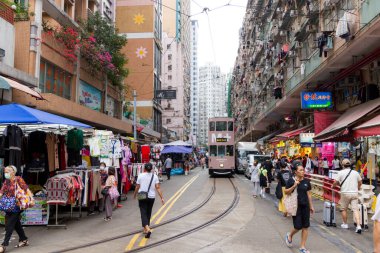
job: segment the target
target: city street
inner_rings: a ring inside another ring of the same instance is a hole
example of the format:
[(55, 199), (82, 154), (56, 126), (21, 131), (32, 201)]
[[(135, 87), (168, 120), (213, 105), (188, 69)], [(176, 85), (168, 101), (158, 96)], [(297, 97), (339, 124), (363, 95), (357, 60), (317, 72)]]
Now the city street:
[[(253, 199), (250, 193), (251, 182), (241, 175), (236, 175), (230, 180), (238, 188), (235, 196), (233, 186), (228, 178), (209, 178), (208, 171), (197, 168), (187, 176), (174, 176), (171, 181), (164, 180), (162, 187), (167, 204), (162, 209), (160, 202), (156, 200), (153, 211), (153, 215), (151, 224), (160, 224), (187, 212), (194, 211), (185, 217), (154, 229), (151, 238), (147, 240), (139, 233), (135, 235), (123, 236), (140, 229), (140, 217), (137, 203), (129, 193), (127, 202), (122, 202), (123, 207), (115, 211), (111, 221), (105, 222), (102, 215), (85, 216), (79, 220), (74, 219), (65, 221), (68, 229), (46, 229), (46, 227), (27, 227), (26, 232), (30, 242), (30, 246), (16, 252), (124, 252), (130, 250), (135, 250), (143, 246), (153, 245), (160, 241), (179, 235), (211, 220), (230, 208), (231, 212), (214, 223), (186, 235), (151, 248), (143, 249), (144, 252), (298, 252), (299, 234), (294, 238), (293, 249), (288, 249), (284, 242), (284, 236), (291, 227), (292, 223), (290, 218), (284, 218), (277, 210), (275, 206), (275, 198), (272, 194), (265, 199)], [(315, 200), (316, 213), (313, 217), (307, 245), (311, 252), (372, 252), (372, 229), (364, 232), (360, 235), (355, 234), (352, 227), (348, 232), (338, 228), (328, 228), (322, 225), (321, 216), (323, 201)], [(12, 239), (10, 247), (16, 244), (16, 240)], [(231, 206), (235, 199), (236, 206)], [(117, 237), (110, 241), (106, 240), (113, 237)], [(337, 222), (340, 226), (340, 216)], [(215, 192), (213, 187), (215, 179)]]

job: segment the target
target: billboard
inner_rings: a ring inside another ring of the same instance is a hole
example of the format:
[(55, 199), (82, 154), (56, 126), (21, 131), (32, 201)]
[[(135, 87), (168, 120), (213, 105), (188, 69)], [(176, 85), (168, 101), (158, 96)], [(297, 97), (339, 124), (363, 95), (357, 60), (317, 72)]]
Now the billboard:
[(176, 90), (155, 90), (155, 99), (176, 99)]
[(79, 90), (79, 98), (80, 104), (94, 110), (99, 111), (101, 110), (102, 96), (102, 92), (92, 86), (81, 80), (80, 79)]
[(316, 109), (331, 108), (332, 106), (332, 96), (331, 92), (301, 92), (301, 109)]

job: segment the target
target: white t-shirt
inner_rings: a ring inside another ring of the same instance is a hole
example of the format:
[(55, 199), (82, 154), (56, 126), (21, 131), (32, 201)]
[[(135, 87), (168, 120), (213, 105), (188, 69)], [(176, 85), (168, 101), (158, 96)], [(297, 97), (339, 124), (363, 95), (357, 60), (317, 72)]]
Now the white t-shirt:
[[(357, 171), (353, 170), (352, 170), (350, 175), (347, 178), (343, 185), (341, 185), (341, 192), (344, 193), (358, 193), (358, 182), (362, 180), (359, 173)], [(343, 180), (344, 180), (351, 169), (347, 168), (349, 169), (344, 169), (338, 172), (337, 179), (340, 183), (341, 184)]]
[(375, 220), (379, 222), (380, 222), (380, 193), (377, 197), (376, 208), (375, 207), (375, 212), (372, 218), (373, 221), (375, 221)]
[[(151, 180), (152, 174), (153, 173), (148, 173), (144, 172), (139, 175), (137, 179), (137, 184), (141, 185), (140, 186), (139, 192), (147, 192)], [(148, 193), (148, 198), (155, 198), (156, 193), (155, 192), (155, 185), (159, 183), (159, 179), (158, 179), (157, 175), (153, 174), (154, 178), (153, 177), (152, 183), (150, 189)]]
[(334, 169), (339, 169), (340, 167), (340, 162), (337, 158), (336, 160), (333, 160), (333, 163)]

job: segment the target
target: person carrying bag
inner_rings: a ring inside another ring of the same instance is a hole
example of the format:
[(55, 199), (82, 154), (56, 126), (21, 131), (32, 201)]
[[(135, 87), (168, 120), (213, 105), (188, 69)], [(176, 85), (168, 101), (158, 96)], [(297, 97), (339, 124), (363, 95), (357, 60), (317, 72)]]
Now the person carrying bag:
[[(145, 238), (150, 238), (151, 233), (150, 224), (151, 216), (154, 203), (156, 195), (156, 190), (161, 198), (162, 205), (164, 205), (163, 195), (161, 191), (158, 177), (152, 172), (153, 166), (150, 162), (144, 165), (144, 173), (142, 173), (138, 176), (135, 189), (134, 196), (135, 200), (137, 198), (139, 202), (139, 206), (140, 210), (142, 226), (144, 230)], [(154, 188), (150, 187), (153, 185), (156, 187)]]
[(15, 229), (19, 237), (19, 243), (15, 246), (16, 248), (28, 246), (29, 244), (28, 239), (26, 236), (20, 221), (21, 217), (21, 213), (28, 208), (32, 207), (34, 204), (34, 200), (33, 195), (28, 188), (25, 182), (21, 177), (15, 176), (17, 172), (17, 168), (14, 166), (7, 166), (4, 170), (5, 180), (3, 185), (0, 191), (0, 210), (5, 212), (5, 236), (3, 242), (0, 247), (0, 253), (5, 252), (8, 245), (13, 232)]

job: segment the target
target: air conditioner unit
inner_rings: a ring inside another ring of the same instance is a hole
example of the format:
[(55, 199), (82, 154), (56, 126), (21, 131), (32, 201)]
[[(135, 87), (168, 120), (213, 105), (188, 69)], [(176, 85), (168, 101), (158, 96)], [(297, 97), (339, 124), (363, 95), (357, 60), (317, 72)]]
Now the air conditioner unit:
[(298, 41), (296, 41), (295, 44), (295, 48), (299, 49), (302, 48), (302, 43)]
[(291, 10), (290, 13), (290, 17), (294, 17), (298, 16), (298, 11), (296, 10)]

